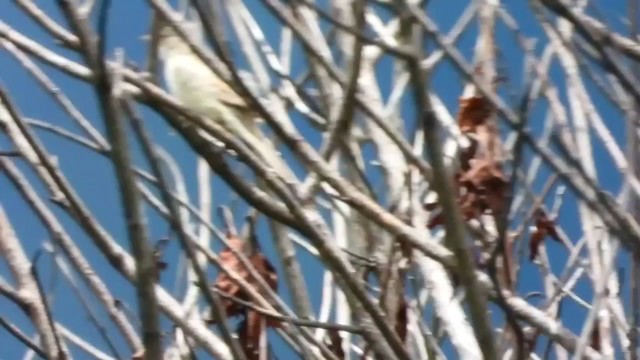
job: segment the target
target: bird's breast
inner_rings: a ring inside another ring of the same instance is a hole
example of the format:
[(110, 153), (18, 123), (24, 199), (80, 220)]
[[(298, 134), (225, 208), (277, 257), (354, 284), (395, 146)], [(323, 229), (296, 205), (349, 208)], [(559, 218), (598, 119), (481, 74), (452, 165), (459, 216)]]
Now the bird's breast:
[(184, 56), (172, 56), (165, 60), (164, 69), (165, 67), (164, 75), (168, 90), (188, 108), (193, 111), (201, 115), (212, 116), (211, 112), (218, 108), (219, 105), (217, 100), (214, 76), (208, 67), (192, 56), (188, 55)]

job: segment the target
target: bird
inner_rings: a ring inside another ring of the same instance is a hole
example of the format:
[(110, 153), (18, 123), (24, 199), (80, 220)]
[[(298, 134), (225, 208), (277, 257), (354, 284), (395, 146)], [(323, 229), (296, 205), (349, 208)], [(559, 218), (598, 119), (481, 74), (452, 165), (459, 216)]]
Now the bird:
[[(177, 97), (188, 109), (194, 113), (215, 121), (236, 135), (240, 135), (238, 127), (233, 124), (227, 124), (224, 114), (225, 109), (232, 111), (233, 115), (250, 131), (255, 132), (255, 122), (253, 113), (245, 100), (235, 92), (231, 86), (224, 81), (204, 63), (182, 38), (169, 25), (163, 25), (159, 30), (158, 47), (159, 60), (163, 61), (165, 82), (170, 93)], [(202, 41), (196, 37), (196, 44)]]
[[(168, 24), (164, 24), (160, 27), (158, 41), (158, 56), (163, 65), (163, 75), (169, 93), (175, 96), (190, 111), (220, 125), (232, 134), (250, 145), (259, 156), (263, 158), (282, 176), (289, 177), (293, 174), (288, 166), (284, 162), (274, 145), (264, 136), (259, 126), (259, 118), (244, 98), (205, 64), (181, 37)], [(188, 32), (196, 43), (202, 44), (202, 40), (197, 31)]]

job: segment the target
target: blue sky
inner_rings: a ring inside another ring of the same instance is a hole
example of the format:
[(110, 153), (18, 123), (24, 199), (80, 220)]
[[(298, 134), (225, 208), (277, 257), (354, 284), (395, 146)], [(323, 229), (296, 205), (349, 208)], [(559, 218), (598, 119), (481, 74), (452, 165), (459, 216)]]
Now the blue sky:
[[(58, 157), (60, 167), (101, 224), (127, 249), (128, 243), (122, 218), (112, 165), (106, 158), (45, 132), (37, 132), (47, 148)], [(24, 116), (76, 130), (64, 113), (6, 51), (0, 49), (0, 80)], [(139, 37), (148, 31), (150, 17), (146, 2), (114, 0), (111, 12), (108, 48), (111, 55), (116, 47), (124, 48), (127, 59), (143, 65), (147, 47)], [(49, 257), (42, 257), (38, 263), (45, 285), (53, 295), (53, 313), (71, 330), (98, 344), (102, 344), (67, 283), (53, 268)], [(0, 201), (30, 257), (48, 238), (47, 233), (4, 176), (0, 176)], [(114, 296), (127, 302), (135, 313), (134, 290), (104, 259), (81, 229), (74, 225), (63, 211), (53, 207), (68, 231), (110, 287)], [(192, 202), (196, 197), (195, 186), (196, 162), (183, 141), (165, 125), (164, 121), (145, 109), (145, 124), (155, 138), (176, 160), (186, 177)], [(49, 76), (74, 102), (81, 112), (102, 131), (103, 127), (92, 89), (85, 84), (44, 66)], [(501, 66), (508, 79), (504, 89), (505, 94), (521, 91), (522, 83), (521, 55), (512, 36), (500, 25), (497, 30), (497, 40), (501, 50)], [(432, 75), (432, 86), (454, 115), (464, 83), (445, 60)], [(78, 61), (78, 57), (52, 43), (51, 39), (13, 5), (4, 4), (0, 19), (24, 34)], [(536, 53), (538, 57), (546, 40), (525, 2), (509, 1), (504, 6), (520, 23), (521, 29), (526, 36), (539, 38)], [(429, 7), (429, 15), (438, 22), (440, 29), (449, 29), (468, 2), (432, 0)], [(594, 141), (594, 151), (598, 167), (602, 170), (600, 180), (606, 190), (617, 194), (621, 180), (600, 144)], [(590, 85), (589, 90), (616, 139), (624, 139), (624, 123), (620, 113), (612, 106)], [(315, 258), (300, 250), (301, 261), (307, 270), (305, 276), (309, 286), (314, 307), (319, 308), (321, 272)], [(573, 241), (577, 241), (581, 233), (573, 196), (568, 193), (558, 221)], [(248, 0), (248, 4), (274, 47), (278, 48), (279, 26), (258, 0)], [(565, 301), (562, 315), (563, 323), (575, 333), (579, 333), (586, 311), (573, 302)], [(595, 2), (607, 8), (601, 10), (617, 31), (625, 32), (621, 19), (625, 10), (625, 1)], [(0, 360), (17, 358), (24, 353), (23, 346), (0, 329)], [(0, 297), (0, 313), (28, 332), (32, 331), (28, 321), (12, 303)], [(542, 290), (537, 269), (525, 261), (520, 289), (523, 293)], [(228, 203), (236, 197), (221, 180), (215, 177), (212, 181), (214, 204)], [(171, 245), (167, 251), (170, 268), (163, 276), (162, 282), (168, 290), (173, 290), (176, 261), (177, 246)], [(159, 239), (167, 235), (168, 227), (151, 211), (147, 211), (151, 239)], [(553, 242), (547, 242), (550, 258), (556, 272), (563, 267), (568, 253)], [(457, 46), (468, 59), (472, 56), (476, 31), (474, 27), (462, 36)], [(381, 88), (386, 96), (389, 91), (391, 61), (381, 61), (378, 75), (382, 81)], [(539, 131), (544, 117), (545, 105), (534, 108), (530, 124), (534, 131)], [(39, 4), (51, 17), (64, 24), (61, 14), (52, 0)], [(591, 291), (588, 281), (581, 281), (575, 292), (589, 299)], [(275, 263), (277, 258), (269, 240), (264, 235), (262, 243), (265, 252)], [(562, 70), (556, 62), (551, 70), (551, 77), (562, 85)], [(273, 346), (282, 360), (287, 353), (280, 341), (274, 340)], [(6, 266), (0, 261), (0, 275), (10, 280)], [(241, 219), (246, 207), (240, 205), (235, 208), (237, 219)], [(0, 149), (7, 149), (9, 144), (5, 136), (0, 136)], [(280, 293), (287, 299), (285, 285), (281, 280)], [(34, 178), (26, 165), (16, 161), (24, 171)], [(119, 336), (113, 336), (119, 346), (126, 348)], [(293, 71), (300, 70), (304, 63), (296, 62)], [(404, 112), (410, 114), (412, 110), (408, 100)], [(625, 266), (629, 262), (622, 257), (619, 266)], [(41, 195), (46, 195), (45, 188), (39, 188)], [(543, 179), (536, 184), (536, 188), (542, 187)], [(163, 330), (171, 331), (166, 321)], [(109, 322), (100, 311), (102, 321)], [(141, 167), (147, 166), (139, 161)]]

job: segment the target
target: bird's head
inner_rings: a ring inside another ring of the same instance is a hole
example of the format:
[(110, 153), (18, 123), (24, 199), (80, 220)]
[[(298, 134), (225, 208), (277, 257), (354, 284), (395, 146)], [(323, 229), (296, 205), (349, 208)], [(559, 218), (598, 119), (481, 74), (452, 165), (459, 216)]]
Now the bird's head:
[(158, 35), (158, 50), (160, 58), (165, 59), (170, 56), (177, 51), (189, 51), (188, 43), (187, 45), (181, 37), (177, 34), (175, 30), (168, 25), (163, 25), (160, 29)]
[[(192, 51), (189, 46), (169, 24), (163, 24), (160, 28), (158, 34), (158, 47), (159, 55), (162, 59), (166, 59), (169, 56), (176, 53), (191, 53)], [(192, 25), (187, 24), (183, 24), (183, 28), (186, 28), (188, 36), (194, 41), (199, 42), (199, 38), (190, 37), (194, 34), (197, 35), (197, 31), (191, 31)]]

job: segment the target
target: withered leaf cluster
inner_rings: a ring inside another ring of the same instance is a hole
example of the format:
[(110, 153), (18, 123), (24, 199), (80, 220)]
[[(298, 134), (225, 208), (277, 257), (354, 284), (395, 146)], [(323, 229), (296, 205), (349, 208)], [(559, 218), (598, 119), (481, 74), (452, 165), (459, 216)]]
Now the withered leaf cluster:
[[(489, 211), (493, 216), (501, 216), (505, 201), (505, 193), (508, 183), (502, 168), (500, 154), (500, 141), (498, 132), (494, 121), (491, 121), (492, 109), (487, 100), (479, 96), (460, 99), (460, 109), (458, 117), (458, 125), (462, 132), (470, 141), (470, 146), (462, 150), (459, 155), (459, 165), (454, 177), (457, 193), (457, 201), (465, 220), (476, 219)], [(437, 212), (428, 223), (428, 227), (433, 228), (443, 223), (442, 213)], [(439, 205), (435, 202), (424, 205), (429, 210), (437, 210)]]
[(561, 242), (555, 227), (553, 220), (549, 219), (545, 211), (538, 207), (534, 215), (534, 229), (529, 242), (529, 259), (532, 260), (536, 258), (538, 254), (539, 245), (548, 237), (558, 242)]
[[(235, 281), (225, 272), (220, 272), (213, 286), (222, 293), (229, 296), (221, 300), (227, 317), (242, 316), (243, 318), (238, 325), (237, 332), (240, 343), (248, 359), (260, 359), (263, 351), (267, 351), (267, 346), (260, 346), (266, 336), (266, 328), (271, 327), (280, 327), (280, 321), (265, 316), (242, 302), (253, 303), (250, 295)], [(221, 264), (227, 271), (235, 273), (242, 278), (260, 294), (264, 294), (256, 279), (234, 252), (244, 253), (259, 275), (263, 278), (270, 288), (276, 291), (278, 284), (278, 278), (276, 270), (255, 243), (250, 246), (243, 240), (237, 236), (228, 236), (227, 240), (229, 246), (219, 254)]]
[[(458, 116), (458, 125), (462, 133), (469, 139), (471, 144), (460, 152), (458, 159), (459, 165), (454, 177), (457, 193), (457, 199), (462, 215), (466, 221), (476, 219), (485, 214), (492, 214), (497, 221), (499, 216), (503, 216), (508, 187), (508, 180), (504, 173), (502, 166), (499, 135), (495, 122), (492, 118), (492, 105), (483, 97), (477, 96), (460, 99), (460, 110)], [(535, 226), (529, 242), (530, 253), (530, 260), (536, 259), (539, 246), (547, 236), (559, 242), (554, 223), (542, 209), (537, 209), (534, 215)], [(442, 212), (436, 212), (427, 225), (431, 229), (443, 224)], [(438, 211), (438, 202), (424, 204), (426, 209), (432, 211)]]

